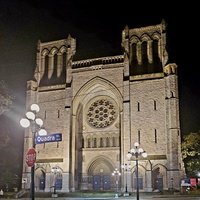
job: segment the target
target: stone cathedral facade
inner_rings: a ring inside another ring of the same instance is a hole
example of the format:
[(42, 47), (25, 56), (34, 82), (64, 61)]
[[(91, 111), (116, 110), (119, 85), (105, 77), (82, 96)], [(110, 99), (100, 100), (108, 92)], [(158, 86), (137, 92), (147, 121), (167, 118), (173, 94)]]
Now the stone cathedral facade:
[[(39, 115), (44, 121), (45, 128), (49, 134), (62, 133), (62, 141), (36, 144), (37, 158), (35, 165), (35, 191), (50, 191), (56, 182), (56, 190), (63, 192), (69, 192), (79, 190), (115, 190), (116, 176), (111, 176), (116, 167), (122, 174), (118, 177), (119, 190), (124, 191), (126, 186), (129, 192), (134, 192), (136, 188), (135, 160), (134, 155), (127, 161), (127, 154), (137, 141), (149, 156), (145, 158), (138, 158), (139, 190), (151, 192), (157, 189), (168, 189), (172, 187), (180, 189), (181, 179), (185, 176), (185, 172), (181, 154), (181, 138), (179, 108), (179, 100), (177, 67), (176, 63), (168, 63), (168, 53), (166, 47), (166, 24), (164, 19), (160, 24), (130, 29), (127, 25), (122, 32), (122, 39), (121, 43), (123, 51), (121, 55), (78, 60), (73, 59), (76, 53), (76, 40), (69, 35), (67, 39), (47, 42), (38, 42), (36, 64), (33, 80), (27, 81), (27, 111), (32, 103), (37, 103), (40, 107)], [(22, 177), (24, 181), (21, 188), (30, 188), (31, 174), (31, 168), (26, 165), (25, 159), (27, 151), (32, 147), (32, 132), (26, 128), (24, 139), (24, 160)], [(56, 175), (56, 180), (52, 171), (53, 166), (59, 169)], [(122, 169), (122, 164), (130, 164), (130, 169)]]

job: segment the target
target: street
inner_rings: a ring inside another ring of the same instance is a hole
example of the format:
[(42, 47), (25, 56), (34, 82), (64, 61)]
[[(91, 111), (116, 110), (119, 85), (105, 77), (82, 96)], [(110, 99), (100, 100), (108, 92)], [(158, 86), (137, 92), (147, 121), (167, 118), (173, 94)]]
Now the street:
[[(162, 195), (158, 196), (141, 196), (140, 195), (139, 200), (190, 200), (188, 199), (193, 200), (200, 200), (200, 194), (199, 196), (193, 195), (171, 195), (169, 196), (165, 195)], [(107, 197), (103, 198), (105, 197), (101, 198), (99, 197), (83, 198), (64, 198), (61, 200), (115, 200), (113, 199), (118, 200), (136, 200), (136, 196), (134, 197), (135, 196), (130, 196), (128, 197), (122, 197), (114, 198), (116, 197), (110, 198), (105, 198)], [(41, 199), (36, 199), (39, 200), (43, 200)]]
[[(79, 197), (73, 198), (74, 197), (69, 197), (47, 198), (35, 198), (35, 200), (127, 200), (131, 199), (132, 200), (136, 200), (136, 197), (130, 196), (132, 197), (117, 197), (119, 198), (112, 197), (114, 198), (102, 197), (103, 198), (99, 197)], [(189, 200), (187, 199), (194, 200), (200, 200), (200, 196), (192, 196), (185, 195), (187, 196), (181, 195), (183, 196), (175, 195), (173, 196), (141, 196), (140, 195), (139, 200), (172, 200)], [(20, 198), (20, 200), (28, 200), (31, 198)], [(2, 200), (9, 200), (6, 198), (0, 198)]]
[[(190, 200), (200, 200), (200, 194), (199, 196), (187, 195), (174, 195), (168, 196), (162, 195), (160, 196), (141, 196), (140, 195), (139, 200)], [(84, 197), (76, 198), (69, 197), (61, 198), (36, 198), (36, 200), (44, 200), (44, 199), (48, 200), (52, 199), (50, 200), (130, 200), (136, 200), (136, 196), (131, 196), (127, 197), (122, 197), (114, 198), (116, 197), (111, 198), (105, 197), (92, 197), (82, 198)], [(28, 200), (27, 198), (26, 200)]]
[[(180, 197), (150, 197), (152, 198), (144, 197), (140, 197), (140, 199), (138, 200), (151, 200), (149, 199), (154, 200), (190, 200), (188, 199), (193, 200), (200, 200), (200, 197), (191, 197), (193, 198), (189, 197), (184, 196)], [(106, 200), (111, 200), (111, 199), (105, 198), (106, 199), (102, 198), (89, 198), (91, 200), (103, 200), (108, 199)], [(136, 200), (136, 198), (119, 198), (119, 200), (127, 200), (129, 199)], [(86, 199), (88, 200), (88, 198), (84, 198), (85, 199), (81, 198), (83, 199), (77, 199), (80, 200), (86, 200)], [(69, 200), (68, 198), (65, 200)], [(116, 199), (114, 198), (112, 199), (112, 200)], [(71, 198), (70, 200), (72, 200)]]
[[(200, 200), (200, 197), (191, 197), (193, 198), (186, 196), (180, 196), (178, 197), (150, 197), (152, 198), (145, 197), (141, 197), (140, 200), (150, 200), (148, 199), (157, 200), (189, 200), (187, 199), (194, 200)], [(131, 198), (134, 200), (137, 198)]]

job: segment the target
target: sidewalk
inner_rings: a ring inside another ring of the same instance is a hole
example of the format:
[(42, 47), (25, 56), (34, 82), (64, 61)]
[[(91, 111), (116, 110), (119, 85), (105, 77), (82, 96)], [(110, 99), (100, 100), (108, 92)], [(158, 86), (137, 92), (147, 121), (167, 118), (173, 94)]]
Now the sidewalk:
[[(63, 193), (57, 193), (58, 197), (52, 197), (52, 193), (46, 193), (42, 192), (40, 193), (36, 192), (35, 195), (35, 200), (93, 200), (118, 200), (116, 199), (122, 200), (126, 200), (130, 199), (135, 200), (136, 198), (136, 193), (129, 193), (129, 195), (128, 196), (122, 193), (118, 193), (118, 198), (115, 192), (108, 193), (101, 193), (89, 192), (87, 193), (83, 192)], [(149, 192), (140, 192), (139, 194), (139, 198), (140, 200), (153, 199), (180, 199), (189, 199), (193, 200), (194, 199), (198, 199), (200, 200), (200, 194), (186, 194), (174, 193), (176, 194), (169, 193)], [(0, 197), (0, 200), (2, 200), (7, 199), (5, 200), (11, 199), (30, 200), (30, 194), (31, 193), (27, 192), (24, 196), (16, 198), (14, 195), (12, 198), (4, 197)]]

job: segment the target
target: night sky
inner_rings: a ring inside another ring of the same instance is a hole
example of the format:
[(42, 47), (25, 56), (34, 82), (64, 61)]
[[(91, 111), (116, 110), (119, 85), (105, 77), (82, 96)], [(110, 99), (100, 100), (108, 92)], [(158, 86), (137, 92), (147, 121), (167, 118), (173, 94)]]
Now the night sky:
[(58, 40), (67, 38), (69, 34), (76, 39), (77, 47), (76, 59), (83, 59), (122, 54), (121, 47), (121, 33), (127, 24), (130, 29), (133, 28), (158, 24), (164, 19), (168, 25), (167, 33), (168, 37), (167, 46), (169, 53), (169, 61), (178, 65), (181, 126), (182, 136), (191, 132), (196, 132), (200, 130), (200, 92), (199, 88), (200, 84), (199, 71), (197, 64), (197, 55), (198, 48), (196, 40), (198, 40), (198, 32), (196, 28), (198, 25), (196, 8), (197, 6), (189, 4), (187, 2), (176, 5), (161, 0), (158, 6), (153, 0), (146, 3), (142, 1), (137, 2), (133, 1), (117, 1), (111, 2), (103, 0), (101, 1), (53, 0), (0, 0), (0, 80), (4, 80), (9, 86), (15, 98), (13, 111), (5, 114), (10, 126), (14, 129), (13, 137), (20, 146), (23, 141), (23, 130), (19, 124), (19, 119), (24, 115), (25, 111), (26, 82), (32, 78), (36, 63), (36, 51), (38, 39), (42, 42)]

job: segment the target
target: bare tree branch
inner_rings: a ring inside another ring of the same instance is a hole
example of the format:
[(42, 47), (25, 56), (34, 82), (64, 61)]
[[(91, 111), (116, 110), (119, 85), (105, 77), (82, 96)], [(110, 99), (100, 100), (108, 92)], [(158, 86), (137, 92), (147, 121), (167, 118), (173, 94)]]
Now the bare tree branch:
[(4, 81), (2, 81), (4, 80), (0, 81), (0, 115), (1, 115), (5, 112), (10, 110), (11, 109), (14, 98), (9, 92), (10, 92), (9, 88), (8, 87)]

